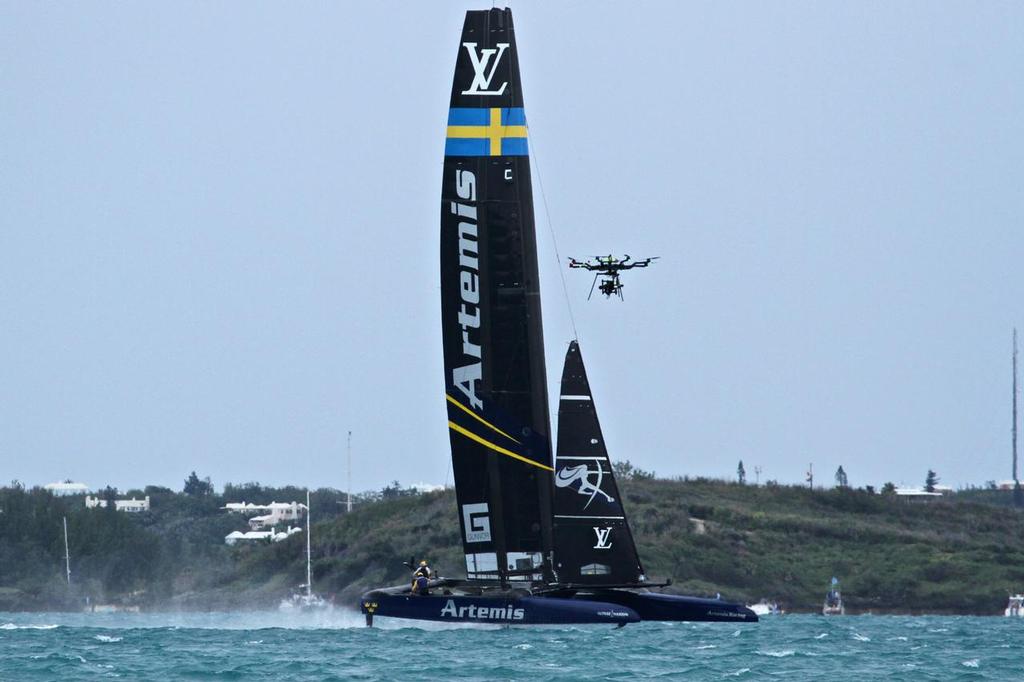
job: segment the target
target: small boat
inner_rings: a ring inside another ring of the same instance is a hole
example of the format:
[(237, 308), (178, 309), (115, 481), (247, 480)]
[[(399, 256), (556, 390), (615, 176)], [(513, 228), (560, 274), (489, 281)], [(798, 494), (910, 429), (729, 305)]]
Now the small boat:
[(1010, 595), (1008, 604), (1004, 612), (1004, 616), (1009, 617), (1024, 617), (1024, 595), (1018, 594)]
[(306, 583), (299, 586), (299, 591), (294, 593), (288, 598), (281, 601), (279, 609), (283, 611), (300, 610), (316, 610), (330, 607), (330, 602), (312, 591), (311, 560), (311, 521), (310, 494), (307, 489), (306, 501)]
[(837, 578), (833, 577), (831, 581), (831, 587), (825, 598), (822, 610), (822, 615), (845, 615), (845, 608), (839, 587)]
[(782, 615), (783, 611), (775, 600), (769, 601), (763, 598), (761, 601), (755, 604), (746, 606), (758, 616), (777, 615)]

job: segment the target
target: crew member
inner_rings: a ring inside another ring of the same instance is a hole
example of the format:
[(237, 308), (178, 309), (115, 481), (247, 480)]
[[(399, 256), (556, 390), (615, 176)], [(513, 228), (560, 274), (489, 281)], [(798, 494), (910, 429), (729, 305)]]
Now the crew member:
[(411, 590), (413, 594), (421, 596), (429, 596), (429, 581), (427, 577), (423, 575), (419, 575), (414, 578)]
[(412, 586), (412, 593), (421, 596), (427, 596), (429, 593), (429, 581), (433, 576), (433, 572), (429, 566), (427, 561), (421, 560), (413, 575)]

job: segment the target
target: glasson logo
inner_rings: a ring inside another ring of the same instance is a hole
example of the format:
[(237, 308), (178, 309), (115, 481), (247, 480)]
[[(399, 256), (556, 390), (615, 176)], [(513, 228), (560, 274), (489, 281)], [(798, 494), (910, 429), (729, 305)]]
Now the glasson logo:
[(490, 527), (489, 511), (487, 503), (463, 504), (463, 518), (466, 540), (467, 543), (479, 542), (488, 542), (492, 539)]
[(525, 615), (525, 608), (514, 608), (510, 605), (492, 607), (480, 606), (473, 604), (466, 606), (456, 606), (454, 601), (449, 598), (441, 611), (441, 617), (462, 618), (470, 618), (494, 620), (523, 620)]
[[(477, 394), (478, 384), (482, 379), (482, 348), (472, 338), (479, 342), (479, 331), (481, 323), (479, 284), (479, 259), (477, 215), (477, 206), (452, 201), (450, 206), (452, 214), (458, 216), (458, 239), (461, 299), (458, 321), (461, 331), (463, 356), (476, 360), (452, 369), (452, 382), (467, 398), (474, 408), (483, 409), (482, 401)], [(471, 202), (476, 202), (476, 178), (472, 171), (455, 169), (456, 192), (459, 198)]]

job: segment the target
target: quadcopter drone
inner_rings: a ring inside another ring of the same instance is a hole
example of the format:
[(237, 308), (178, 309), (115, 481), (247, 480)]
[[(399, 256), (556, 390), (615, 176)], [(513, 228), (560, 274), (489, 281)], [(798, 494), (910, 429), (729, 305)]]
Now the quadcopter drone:
[(578, 261), (573, 258), (569, 258), (569, 267), (585, 269), (596, 273), (588, 297), (590, 301), (595, 286), (600, 277), (599, 291), (608, 298), (615, 294), (624, 301), (622, 291), (624, 285), (620, 282), (620, 271), (641, 267), (646, 267), (659, 257), (652, 257), (642, 260), (630, 262), (632, 258), (627, 254), (621, 259), (616, 259), (611, 255), (593, 257), (596, 262), (584, 261)]

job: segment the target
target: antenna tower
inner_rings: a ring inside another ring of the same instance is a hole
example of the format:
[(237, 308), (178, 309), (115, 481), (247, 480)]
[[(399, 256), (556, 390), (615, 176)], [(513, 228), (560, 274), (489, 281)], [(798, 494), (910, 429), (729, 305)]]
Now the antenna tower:
[(352, 432), (348, 430), (347, 439), (347, 490), (347, 499), (346, 512), (351, 514), (352, 508), (352, 472), (351, 449), (351, 438)]
[(1018, 476), (1018, 455), (1017, 451), (1018, 429), (1017, 403), (1018, 399), (1017, 362), (1017, 331), (1014, 327), (1013, 334), (1013, 343), (1012, 366), (1013, 375), (1012, 382), (1012, 473), (1014, 484), (1014, 502), (1016, 506), (1021, 506), (1024, 501)]

